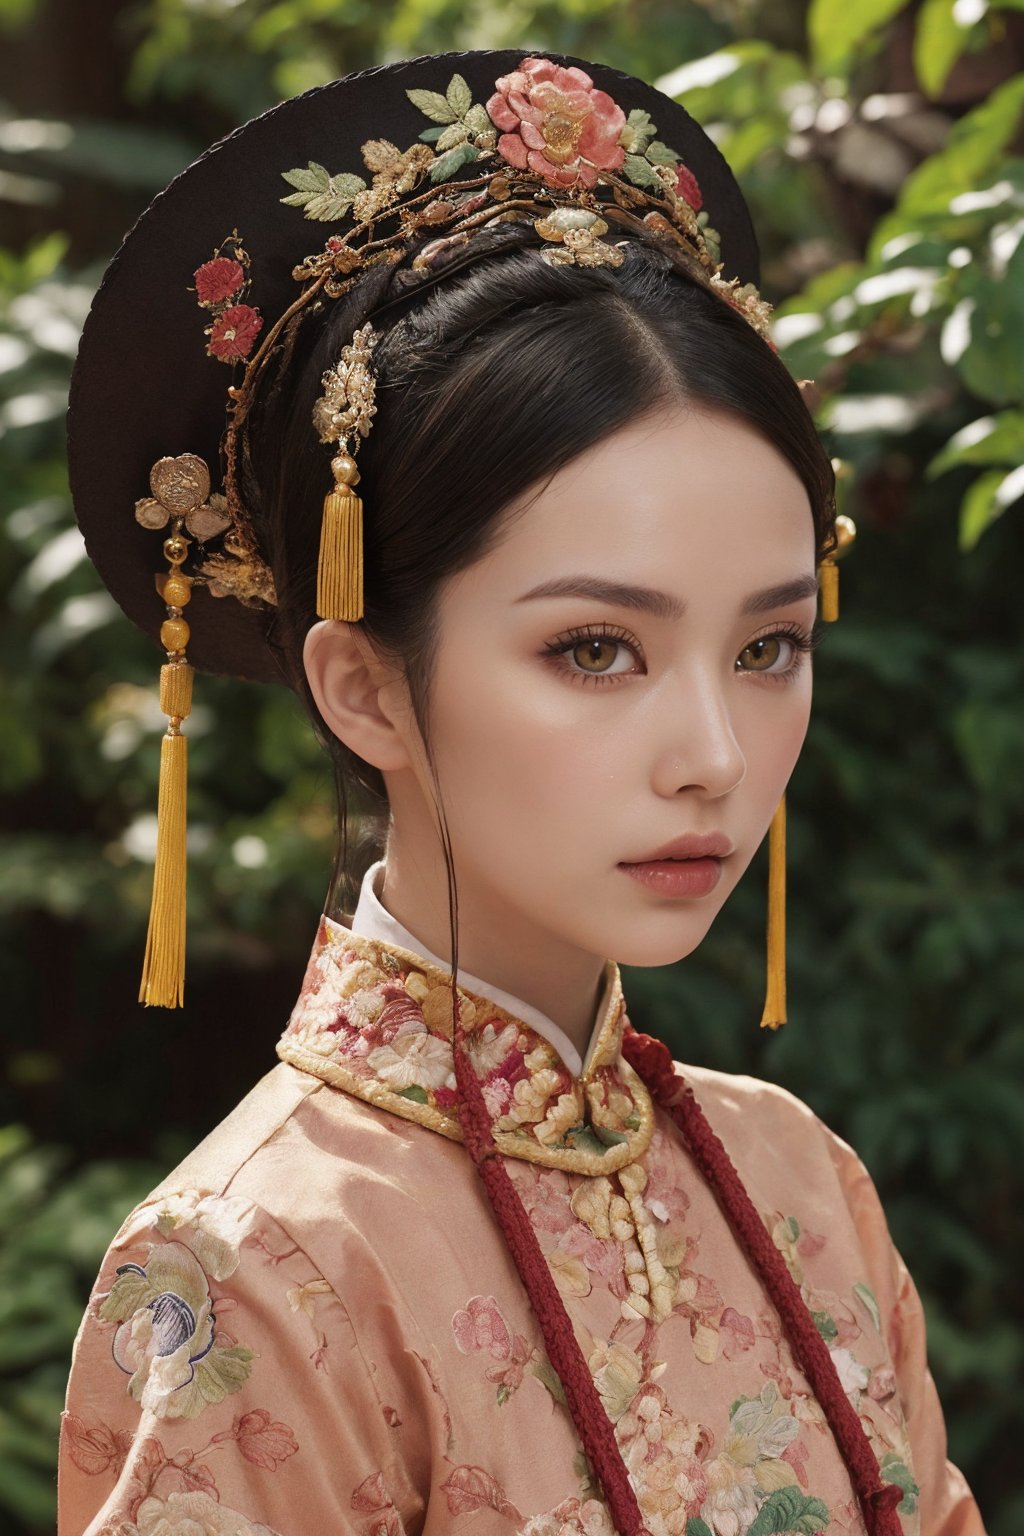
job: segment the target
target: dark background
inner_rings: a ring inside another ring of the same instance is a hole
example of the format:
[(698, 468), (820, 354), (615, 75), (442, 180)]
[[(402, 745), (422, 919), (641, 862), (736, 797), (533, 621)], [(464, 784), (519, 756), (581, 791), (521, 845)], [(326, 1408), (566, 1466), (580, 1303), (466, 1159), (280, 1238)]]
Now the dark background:
[(283, 96), (383, 59), (475, 46), (561, 51), (614, 63), (678, 93), (735, 165), (763, 241), (766, 295), (780, 304), (778, 338), (795, 373), (819, 380), (822, 427), (850, 470), (842, 495), (861, 532), (842, 573), (843, 615), (818, 656), (815, 721), (790, 793), (790, 1026), (776, 1038), (758, 1033), (763, 967), (763, 864), (753, 870), (698, 954), (678, 967), (625, 976), (633, 1021), (664, 1036), (681, 1058), (770, 1077), (805, 1097), (866, 1158), (928, 1309), (932, 1364), (948, 1414), (952, 1454), (970, 1477), (993, 1536), (1024, 1529), (1019, 1453), (1024, 1424), (1024, 1347), (1018, 1275), (1024, 1190), (1024, 834), (1021, 602), (1024, 427), (1024, 165), (1018, 157), (1024, 87), (1022, 6), (888, 0), (682, 0), (454, 5), (445, 0), (149, 0), (0, 0), (0, 733), (2, 1074), (0, 1128), (0, 1524), (30, 1534), (52, 1527), (56, 1433), (72, 1341), (102, 1250), (128, 1207), (266, 1071), (298, 985), (331, 869), (334, 815), (330, 777), (295, 702), (268, 689), (200, 678), (191, 722), (189, 983), (183, 1012), (145, 1011), (135, 1003), (149, 895), (159, 736), (156, 653), (121, 617), (91, 572), (71, 517), (62, 453), (67, 376), (91, 293), (127, 226), (172, 175), (221, 134)]

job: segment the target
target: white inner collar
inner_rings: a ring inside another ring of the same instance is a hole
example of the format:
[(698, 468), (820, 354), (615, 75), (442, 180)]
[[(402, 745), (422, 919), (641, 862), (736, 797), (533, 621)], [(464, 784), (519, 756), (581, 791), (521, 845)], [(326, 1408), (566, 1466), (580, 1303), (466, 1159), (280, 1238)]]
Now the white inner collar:
[[(385, 862), (381, 860), (370, 866), (363, 879), (357, 904), (350, 926), (351, 932), (410, 950), (441, 969), (449, 969), (449, 963), (431, 952), (383, 906), (376, 888), (383, 876)], [(567, 1035), (553, 1020), (525, 1001), (460, 969), (457, 974), (457, 984), (465, 990), (490, 999), (541, 1035), (558, 1053), (568, 1070), (575, 1077), (582, 1075), (583, 1063), (579, 1052)]]

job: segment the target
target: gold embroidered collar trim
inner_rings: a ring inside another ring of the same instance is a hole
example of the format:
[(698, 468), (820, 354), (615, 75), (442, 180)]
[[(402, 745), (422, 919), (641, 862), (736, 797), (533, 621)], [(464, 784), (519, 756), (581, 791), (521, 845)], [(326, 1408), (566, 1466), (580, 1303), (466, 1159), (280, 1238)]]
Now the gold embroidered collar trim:
[[(449, 973), (408, 950), (357, 934), (323, 916), (295, 1009), (276, 1050), (281, 1059), (370, 1103), (461, 1142), (452, 1047), (452, 1015)], [(655, 1119), (649, 1093), (620, 1052), (626, 1017), (617, 965), (607, 962), (604, 993), (588, 1059), (581, 1075), (574, 1078), (554, 1047), (537, 1032), (493, 1001), (459, 987), (460, 1008), (470, 1057), (479, 1077), (499, 1150), (506, 1155), (571, 1172), (606, 1175), (633, 1162), (647, 1151)]]

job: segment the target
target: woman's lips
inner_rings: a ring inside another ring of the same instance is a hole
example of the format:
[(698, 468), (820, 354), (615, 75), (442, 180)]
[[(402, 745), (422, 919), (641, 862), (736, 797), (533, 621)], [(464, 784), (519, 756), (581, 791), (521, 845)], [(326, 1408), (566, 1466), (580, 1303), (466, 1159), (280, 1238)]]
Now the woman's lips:
[(671, 897), (696, 897), (708, 895), (721, 879), (722, 863), (721, 857), (707, 857), (653, 860), (635, 863), (619, 863), (619, 868), (660, 895)]

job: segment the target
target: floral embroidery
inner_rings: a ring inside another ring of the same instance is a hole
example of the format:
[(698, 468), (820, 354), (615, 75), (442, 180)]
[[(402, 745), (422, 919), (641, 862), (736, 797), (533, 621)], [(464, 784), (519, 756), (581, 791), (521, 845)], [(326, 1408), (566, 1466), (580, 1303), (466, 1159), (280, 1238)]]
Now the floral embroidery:
[(118, 1277), (100, 1308), (100, 1318), (120, 1322), (112, 1344), (113, 1359), (130, 1377), (129, 1392), (143, 1407), (160, 1418), (195, 1418), (208, 1405), (239, 1389), (249, 1377), (253, 1351), (236, 1344), (226, 1347), (217, 1341), (214, 1311), (206, 1274), (189, 1248), (174, 1240), (152, 1249), (147, 1267), (132, 1263), (118, 1267)]
[(557, 186), (571, 186), (579, 181), (588, 186), (596, 185), (598, 170), (620, 170), (626, 154), (619, 140), (626, 115), (606, 92), (595, 89), (591, 77), (577, 67), (564, 68), (542, 58), (524, 58), (518, 71), (499, 78), (485, 109), (491, 120), (501, 131), (496, 150), (516, 169), (529, 168)]
[(205, 1536), (276, 1536), (269, 1526), (252, 1522), (242, 1514), (218, 1503), (204, 1492), (171, 1493), (166, 1500), (156, 1497), (147, 1499), (139, 1508), (135, 1526), (119, 1528), (119, 1536), (197, 1536), (198, 1532)]
[(548, 1513), (531, 1517), (522, 1528), (521, 1536), (616, 1536), (606, 1506), (594, 1499), (569, 1498)]
[[(406, 951), (361, 937), (323, 918), (298, 1001), (277, 1052), (281, 1057), (363, 1098), (456, 1139), (461, 1139), (452, 1048), (451, 992), (445, 973)], [(577, 1081), (546, 1040), (491, 1002), (458, 989), (469, 1057), (479, 1076), (499, 1148), (511, 1156), (585, 1172), (617, 1168), (641, 1155), (653, 1132), (653, 1110), (646, 1089), (620, 1054), (625, 1021), (616, 969), (609, 967), (604, 1011), (587, 1074)]]
[[(695, 174), (674, 149), (655, 137), (657, 129), (643, 108), (626, 113), (587, 73), (575, 65), (567, 68), (541, 57), (523, 57), (517, 69), (498, 79), (485, 107), (475, 102), (465, 77), (454, 74), (445, 90), (407, 89), (406, 96), (432, 124), (405, 150), (384, 139), (369, 139), (360, 146), (365, 168), (373, 179), (349, 172), (332, 173), (314, 160), (280, 174), (293, 190), (280, 200), (289, 206), (301, 208), (306, 219), (330, 223), (352, 216), (358, 230), (393, 211), (400, 224), (395, 239), (406, 240), (422, 228), (472, 219), (475, 225), (516, 215), (502, 205), (513, 197), (516, 174), (548, 188), (554, 207), (532, 216), (533, 227), (546, 243), (540, 254), (550, 264), (621, 265), (624, 258), (619, 246), (599, 238), (609, 232), (608, 222), (600, 215), (614, 206), (629, 211), (639, 205), (649, 210), (640, 216), (650, 232), (686, 246), (708, 272), (713, 288), (768, 340), (770, 307), (751, 285), (721, 278), (720, 238), (711, 226)], [(323, 251), (295, 267), (295, 277), (325, 283), (332, 298), (351, 286), (343, 280), (362, 266), (362, 249), (346, 237), (331, 236)], [(441, 269), (468, 239), (468, 224), (430, 242), (413, 259), (413, 270)], [(458, 193), (452, 180), (463, 166), (500, 162), (497, 174), (474, 180)], [(429, 190), (401, 203), (425, 178), (440, 195), (430, 199)], [(379, 250), (376, 240), (373, 259), (401, 260), (401, 251)], [(611, 188), (611, 202), (597, 198), (598, 184)], [(228, 279), (207, 286), (219, 292)]]
[[(267, 1527), (250, 1525), (243, 1516), (222, 1506), (214, 1472), (203, 1459), (233, 1443), (246, 1461), (273, 1473), (300, 1448), (289, 1426), (273, 1421), (266, 1409), (256, 1409), (235, 1417), (231, 1429), (216, 1434), (199, 1451), (181, 1447), (171, 1456), (155, 1436), (144, 1438), (135, 1457), (125, 1506), (139, 1533), (167, 1536), (180, 1530), (182, 1536), (191, 1536), (196, 1529), (226, 1536), (266, 1531)], [(63, 1434), (72, 1462), (91, 1477), (109, 1472), (118, 1477), (135, 1438), (126, 1431), (113, 1431), (103, 1423), (88, 1425), (70, 1413), (64, 1419)], [(212, 1513), (201, 1500), (208, 1501), (219, 1523), (192, 1525), (187, 1522)], [(236, 1523), (219, 1524), (221, 1516)], [(191, 1505), (185, 1500), (198, 1496)]]
[(369, 1514), (372, 1518), (361, 1526), (362, 1536), (403, 1536), (403, 1527), (397, 1510), (386, 1487), (382, 1471), (367, 1476), (353, 1491), (350, 1500), (351, 1508), (358, 1513)]
[[(248, 286), (247, 273), (251, 261), (236, 230), (219, 247), (213, 258), (200, 265), (193, 274), (197, 301), (201, 308), (211, 311), (212, 321), (204, 333), (208, 338), (207, 355), (231, 364), (247, 358), (264, 323), (258, 308), (241, 301)], [(228, 246), (233, 251), (231, 257), (221, 254)]]
[(494, 1297), (474, 1296), (452, 1319), (452, 1327), (458, 1349), (465, 1354), (483, 1352), (499, 1363), (486, 1370), (486, 1378), (495, 1384), (498, 1405), (503, 1406), (522, 1383), (525, 1368), (535, 1361), (534, 1373), (543, 1379), (549, 1376), (550, 1368), (545, 1369), (543, 1359), (523, 1335), (513, 1335), (499, 1309)]

